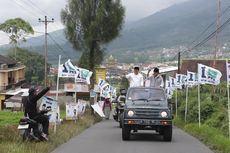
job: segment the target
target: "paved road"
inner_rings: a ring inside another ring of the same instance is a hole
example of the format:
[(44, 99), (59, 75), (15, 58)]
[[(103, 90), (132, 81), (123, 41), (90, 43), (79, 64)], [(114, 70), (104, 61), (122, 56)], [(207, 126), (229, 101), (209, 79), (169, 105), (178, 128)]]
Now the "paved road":
[(97, 124), (86, 130), (81, 134), (73, 138), (69, 141), (56, 149), (51, 153), (214, 153), (204, 145), (198, 141), (198, 140), (177, 128), (173, 128), (173, 137), (172, 142), (165, 142), (161, 140), (161, 137), (155, 134), (151, 134), (144, 132), (139, 134), (139, 133), (132, 135), (130, 141), (122, 141), (121, 133), (121, 129), (118, 127), (118, 123), (112, 120), (104, 121)]

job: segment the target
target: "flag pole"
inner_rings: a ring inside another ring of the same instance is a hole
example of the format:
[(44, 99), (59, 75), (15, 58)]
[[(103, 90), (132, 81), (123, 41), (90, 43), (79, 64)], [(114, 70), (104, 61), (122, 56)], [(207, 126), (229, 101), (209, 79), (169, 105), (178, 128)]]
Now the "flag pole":
[[(61, 58), (61, 55), (59, 55), (58, 68), (57, 80), (56, 89), (56, 101), (58, 104), (58, 98), (59, 84), (59, 70)], [(57, 116), (58, 118), (57, 113), (57, 107), (55, 110), (55, 118), (54, 129), (54, 133), (56, 133), (57, 123)]]
[(58, 100), (58, 96), (59, 84), (59, 69), (60, 65), (61, 55), (59, 55), (58, 69), (57, 79), (56, 90), (56, 100)]
[(198, 84), (198, 117), (199, 123), (199, 127), (201, 126), (201, 122), (200, 119), (201, 121), (201, 116), (200, 103), (200, 84)]
[(178, 105), (177, 102), (178, 102), (177, 95), (177, 87), (176, 90), (176, 95), (175, 99), (176, 103), (175, 101), (176, 105), (176, 118), (178, 113), (177, 110)]
[(229, 140), (230, 138), (230, 107), (229, 94), (229, 86), (227, 81), (227, 86), (228, 100), (228, 115), (229, 129)]
[(187, 115), (188, 101), (188, 83), (186, 86), (186, 99), (185, 112), (185, 124), (187, 121)]
[(229, 95), (230, 97), (229, 90), (229, 73), (228, 64), (228, 60), (226, 60), (226, 64), (227, 76), (227, 88), (228, 102), (228, 119), (229, 133), (229, 140), (230, 138), (230, 100)]

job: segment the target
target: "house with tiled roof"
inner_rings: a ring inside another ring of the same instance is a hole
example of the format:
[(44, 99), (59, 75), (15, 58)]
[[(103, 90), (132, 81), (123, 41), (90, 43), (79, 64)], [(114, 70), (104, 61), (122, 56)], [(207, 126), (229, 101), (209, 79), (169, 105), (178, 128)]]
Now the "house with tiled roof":
[(0, 109), (1, 111), (3, 101), (7, 98), (4, 93), (5, 93), (9, 90), (14, 89), (21, 86), (24, 82), (25, 84), (25, 66), (19, 62), (15, 61), (15, 60), (8, 57), (7, 57), (0, 55)]

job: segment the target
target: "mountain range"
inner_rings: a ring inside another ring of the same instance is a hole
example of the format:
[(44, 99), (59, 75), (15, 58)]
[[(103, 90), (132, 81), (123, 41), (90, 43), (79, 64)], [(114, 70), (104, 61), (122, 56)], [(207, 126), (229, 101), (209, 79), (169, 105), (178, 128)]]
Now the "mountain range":
[[(217, 4), (216, 0), (189, 0), (182, 3), (179, 3), (160, 11), (140, 20), (130, 23), (126, 23), (119, 37), (109, 44), (105, 46), (107, 49), (107, 54), (112, 54), (122, 63), (125, 59), (121, 56), (130, 56), (127, 58), (131, 58), (137, 53), (144, 52), (148, 50), (155, 50), (159, 51), (163, 48), (168, 48), (182, 46), (192, 46), (201, 41), (211, 33), (216, 30), (216, 25), (215, 21), (217, 16)], [(49, 45), (48, 50), (49, 55), (49, 59), (52, 59), (53, 61), (57, 61), (58, 55), (62, 54), (64, 59), (71, 58), (77, 59), (80, 57), (81, 53), (74, 50), (71, 45), (66, 39), (63, 30), (59, 30), (49, 34), (48, 41)], [(22, 43), (21, 46), (37, 52), (43, 52), (44, 48), (44, 36), (40, 36), (33, 38), (29, 39), (26, 43)], [(222, 4), (221, 11), (222, 12), (221, 21), (222, 25), (230, 16), (230, 0), (222, 0)], [(230, 26), (228, 25), (221, 33), (221, 42), (222, 44), (230, 42)], [(212, 23), (213, 23), (207, 31), (200, 37), (198, 36)], [(4, 46), (0, 48), (0, 53), (7, 49), (10, 46)], [(210, 41), (206, 45), (210, 45), (214, 42)], [(192, 44), (193, 40), (195, 42)]]

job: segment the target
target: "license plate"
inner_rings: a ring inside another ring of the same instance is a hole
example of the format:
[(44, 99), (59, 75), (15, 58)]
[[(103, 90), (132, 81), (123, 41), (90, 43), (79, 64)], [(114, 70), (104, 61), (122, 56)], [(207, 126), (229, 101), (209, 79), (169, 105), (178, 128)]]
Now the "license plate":
[(29, 124), (24, 124), (26, 125), (19, 125), (18, 128), (19, 130), (28, 129), (29, 128)]
[(150, 120), (144, 120), (143, 123), (145, 125), (149, 125), (150, 124)]

